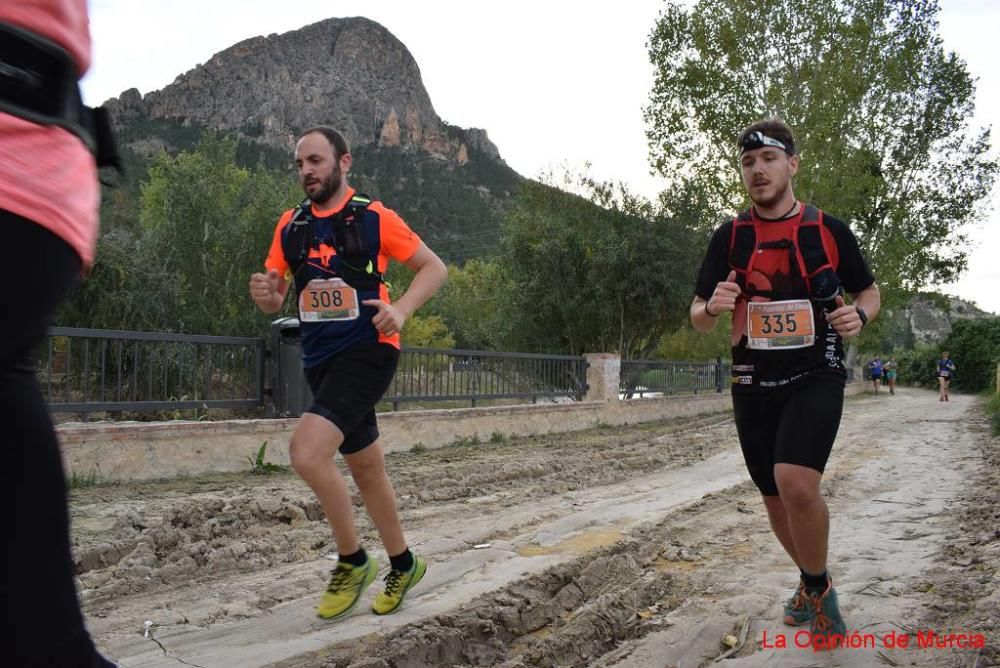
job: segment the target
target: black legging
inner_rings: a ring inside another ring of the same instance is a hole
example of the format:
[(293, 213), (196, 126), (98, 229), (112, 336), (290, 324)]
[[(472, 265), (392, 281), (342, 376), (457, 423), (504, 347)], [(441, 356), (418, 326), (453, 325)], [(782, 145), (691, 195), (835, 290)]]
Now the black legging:
[(33, 349), (44, 340), (52, 315), (81, 269), (81, 259), (67, 243), (41, 226), (0, 209), (0, 232), (4, 241), (4, 285), (0, 286), (0, 313), (4, 314), (0, 335), (0, 429), (3, 459), (4, 518), (9, 527), (4, 533), (6, 560), (3, 596), (7, 621), (5, 632), (8, 638), (0, 652), (4, 665), (23, 667), (99, 668), (114, 666), (98, 654), (85, 627), (75, 589), (69, 534), (66, 485), (58, 443), (35, 372)]

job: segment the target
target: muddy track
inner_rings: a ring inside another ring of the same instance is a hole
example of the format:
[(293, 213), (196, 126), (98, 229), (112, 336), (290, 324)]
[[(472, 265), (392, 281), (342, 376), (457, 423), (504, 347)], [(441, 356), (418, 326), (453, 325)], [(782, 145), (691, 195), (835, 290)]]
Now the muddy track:
[[(244, 574), (254, 576), (267, 569), (318, 561), (335, 549), (320, 508), (309, 489), (292, 473), (269, 476), (227, 475), (197, 479), (87, 488), (73, 492), (71, 502), (76, 567), (87, 611), (103, 617), (122, 606), (126, 597), (198, 589), (201, 582), (219, 583), (219, 579)], [(470, 504), (483, 513), (509, 505), (619, 482), (645, 472), (682, 467), (723, 449), (730, 421), (722, 414), (614, 429), (603, 428), (571, 435), (552, 435), (515, 439), (497, 437), (486, 443), (462, 442), (432, 451), (391, 455), (388, 464), (400, 501), (404, 525), (410, 531), (468, 514)], [(304, 593), (293, 587), (275, 596), (268, 595), (250, 605), (263, 610)], [(377, 534), (364, 512), (357, 514), (362, 541), (377, 548)], [(205, 613), (214, 617), (253, 612), (222, 609)], [(507, 527), (508, 534), (523, 528), (523, 524)], [(354, 504), (360, 509), (361, 500), (354, 489)], [(311, 581), (304, 588), (316, 589)]]
[[(838, 445), (823, 483), (832, 516), (831, 563), (849, 626), (882, 638), (893, 629), (979, 633), (986, 647), (912, 650), (878, 647), (817, 656), (809, 649), (773, 649), (761, 641), (789, 630), (779, 623), (780, 607), (798, 577), (770, 534), (758, 496), (742, 469), (733, 424), (725, 414), (620, 428), (463, 444), (427, 451), (388, 457), (410, 543), (432, 561), (428, 575), (398, 614), (381, 619), (360, 608), (334, 625), (314, 619), (310, 609), (331, 564), (329, 533), (308, 490), (295, 476), (234, 476), (78, 490), (71, 501), (81, 586), (88, 622), (98, 642), (127, 667), (179, 665), (384, 668), (461, 666), (626, 668), (707, 665), (724, 651), (720, 638), (747, 629), (728, 666), (988, 666), (998, 662), (1000, 531), (1000, 441), (990, 438), (972, 397), (937, 406), (932, 394), (906, 390), (896, 397), (867, 397), (848, 401)], [(374, 531), (361, 511), (357, 518), (366, 546), (378, 548)], [(151, 639), (142, 637), (144, 619), (152, 621)]]

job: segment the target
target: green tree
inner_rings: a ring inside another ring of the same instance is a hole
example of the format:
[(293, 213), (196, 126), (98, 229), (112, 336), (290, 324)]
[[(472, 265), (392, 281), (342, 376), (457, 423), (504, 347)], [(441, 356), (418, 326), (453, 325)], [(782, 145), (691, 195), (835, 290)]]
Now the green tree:
[(262, 331), (264, 321), (247, 295), (248, 276), (261, 268), (273, 235), (274, 225), (281, 212), (300, 200), (301, 194), (288, 176), (259, 168), (253, 170), (238, 166), (235, 161), (237, 142), (206, 135), (195, 150), (182, 152), (173, 158), (163, 153), (150, 168), (148, 181), (142, 185), (141, 226), (150, 250), (178, 292), (175, 318), (166, 329), (194, 333), (248, 335)]
[(511, 350), (507, 346), (511, 338), (511, 333), (519, 319), (512, 310), (510, 297), (513, 289), (509, 278), (498, 262), (482, 259), (475, 259), (467, 261), (463, 267), (449, 266), (449, 278), (439, 293), (427, 307), (429, 312), (438, 313), (447, 324), (450, 331), (454, 332), (458, 346), (464, 349)]
[(575, 178), (575, 186), (587, 196), (579, 196), (542, 183), (525, 182), (504, 226), (497, 261), (509, 278), (511, 307), (518, 319), (510, 332), (510, 345), (521, 351), (549, 351), (577, 354), (592, 352), (616, 352), (626, 358), (648, 357), (664, 334), (685, 316), (693, 284), (695, 259), (690, 252), (692, 235), (686, 226), (661, 214), (652, 204), (630, 193), (624, 186), (597, 182), (585, 177)]
[(721, 318), (714, 329), (706, 334), (695, 331), (688, 320), (681, 327), (663, 337), (656, 350), (656, 357), (669, 360), (696, 361), (704, 361), (718, 358), (729, 359), (731, 355), (731, 318)]
[(455, 340), (442, 318), (437, 315), (424, 315), (414, 314), (404, 323), (403, 342), (406, 347), (425, 348), (450, 349), (455, 348)]
[(62, 306), (56, 321), (61, 326), (148, 331), (163, 330), (176, 315), (180, 295), (177, 284), (141, 234), (131, 230), (120, 228), (102, 234), (97, 245), (94, 263), (84, 280), (79, 283)]
[(795, 186), (797, 196), (814, 202), (852, 224), (890, 304), (923, 285), (952, 280), (965, 269), (969, 245), (965, 227), (979, 218), (997, 172), (997, 162), (990, 154), (990, 129), (970, 129), (968, 121), (974, 110), (974, 83), (961, 59), (943, 49), (938, 29), (936, 0), (700, 0), (690, 9), (668, 3), (652, 33), (648, 49), (657, 74), (646, 115), (653, 166), (658, 172), (701, 194), (719, 210), (733, 210), (746, 205), (737, 167), (735, 141), (739, 129), (760, 117), (780, 116), (795, 129), (803, 158)]

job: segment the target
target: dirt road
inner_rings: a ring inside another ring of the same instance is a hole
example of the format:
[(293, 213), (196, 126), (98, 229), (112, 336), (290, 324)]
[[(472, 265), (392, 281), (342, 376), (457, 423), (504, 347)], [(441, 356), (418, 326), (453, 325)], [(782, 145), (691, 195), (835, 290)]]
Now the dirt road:
[[(457, 666), (589, 666), (625, 668), (708, 665), (726, 650), (720, 639), (729, 633), (741, 640), (723, 666), (1000, 666), (1000, 439), (992, 439), (975, 398), (958, 396), (945, 405), (931, 392), (904, 389), (896, 395), (850, 399), (824, 485), (832, 516), (831, 565), (849, 627), (868, 646), (823, 653), (796, 647), (794, 630), (780, 625), (781, 606), (797, 581), (797, 573), (768, 530), (766, 515), (742, 465), (731, 418), (726, 414), (568, 434), (459, 444), (432, 451), (389, 456), (389, 466), (400, 497), (404, 526), (413, 547), (432, 563), (427, 575), (398, 614), (382, 619), (367, 612), (367, 600), (348, 618), (332, 624), (315, 618), (311, 610), (332, 565), (330, 535), (309, 490), (292, 474), (269, 476), (240, 475), (76, 490), (71, 501), (80, 586), (90, 627), (99, 645), (124, 666), (407, 668)], [(961, 634), (942, 647), (886, 647), (888, 639), (908, 636), (913, 646), (930, 634)], [(379, 546), (373, 529), (359, 508), (363, 539), (370, 550)]]

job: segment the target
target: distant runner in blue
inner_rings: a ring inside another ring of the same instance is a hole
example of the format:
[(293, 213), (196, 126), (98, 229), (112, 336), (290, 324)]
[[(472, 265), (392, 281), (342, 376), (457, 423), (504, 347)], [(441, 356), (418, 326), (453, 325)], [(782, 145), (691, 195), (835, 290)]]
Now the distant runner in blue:
[(937, 374), (939, 382), (939, 401), (945, 402), (949, 401), (949, 391), (950, 383), (955, 374), (956, 368), (954, 362), (949, 358), (949, 352), (943, 352), (941, 358), (937, 363)]
[(883, 363), (879, 357), (875, 357), (869, 364), (869, 368), (875, 393), (878, 394), (880, 388), (881, 380), (883, 373)]

